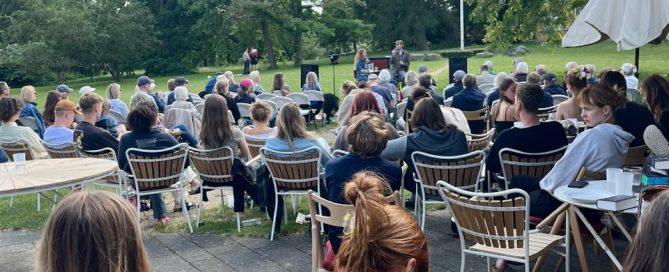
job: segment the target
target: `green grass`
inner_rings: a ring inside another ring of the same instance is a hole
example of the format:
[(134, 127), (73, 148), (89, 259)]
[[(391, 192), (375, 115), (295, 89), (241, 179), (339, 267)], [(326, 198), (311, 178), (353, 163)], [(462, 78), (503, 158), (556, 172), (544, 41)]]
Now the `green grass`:
[[(12, 208), (10, 206), (10, 197), (6, 197), (0, 198), (0, 219), (0, 229), (5, 229), (16, 230), (20, 229), (37, 231), (43, 228), (52, 209), (52, 203), (43, 197), (41, 199), (41, 210), (37, 212), (37, 198), (36, 194), (30, 194), (14, 197)], [(53, 193), (47, 193), (48, 197), (53, 197)], [(61, 193), (65, 193), (67, 191), (61, 191)]]

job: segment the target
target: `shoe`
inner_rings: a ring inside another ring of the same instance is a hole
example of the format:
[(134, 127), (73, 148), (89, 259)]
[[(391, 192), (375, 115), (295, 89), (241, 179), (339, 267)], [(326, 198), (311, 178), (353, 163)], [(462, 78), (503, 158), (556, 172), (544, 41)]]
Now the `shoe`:
[(149, 211), (150, 209), (150, 208), (146, 202), (141, 202), (140, 205), (140, 212)]
[[(193, 203), (189, 202), (187, 202), (186, 205), (187, 210), (191, 210), (191, 208), (196, 207), (198, 207), (198, 204)], [(181, 212), (183, 210), (182, 205), (179, 204), (174, 206), (173, 212)]]

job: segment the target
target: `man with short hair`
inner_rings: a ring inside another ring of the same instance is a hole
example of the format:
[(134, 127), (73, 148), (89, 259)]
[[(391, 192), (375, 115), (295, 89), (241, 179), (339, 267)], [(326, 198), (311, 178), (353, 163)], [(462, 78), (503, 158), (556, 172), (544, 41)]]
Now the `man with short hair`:
[(7, 96), (9, 96), (10, 91), (10, 87), (7, 82), (1, 81), (0, 82), (0, 97)]
[[(187, 89), (189, 81), (182, 76), (178, 76), (174, 81), (175, 88), (181, 86), (186, 87)], [(167, 105), (171, 105), (176, 100), (174, 96), (175, 95), (173, 91), (169, 93), (167, 101)], [(192, 99), (189, 94), (189, 96), (188, 99), (186, 101), (193, 103)]]
[(82, 114), (77, 109), (76, 104), (68, 100), (60, 100), (55, 107), (55, 120), (53, 124), (47, 128), (44, 134), (44, 141), (48, 144), (54, 146), (73, 143), (73, 131), (71, 128), (76, 114)]
[(438, 104), (443, 105), (444, 98), (436, 93), (436, 86), (432, 84), (434, 80), (431, 75), (430, 75), (426, 73), (425, 74), (421, 74), (419, 77), (419, 86), (425, 88), (432, 98), (436, 100)]
[(69, 93), (73, 92), (73, 89), (64, 84), (59, 84), (56, 89), (61, 95), (61, 100), (68, 100), (69, 98)]
[(406, 73), (409, 69), (410, 61), (410, 55), (408, 51), (404, 47), (404, 42), (401, 40), (397, 40), (395, 43), (395, 48), (392, 50), (390, 64), (392, 68), (392, 72), (391, 74), (392, 78), (399, 77), (399, 81), (404, 82), (404, 80)]
[(560, 86), (556, 84), (556, 75), (553, 73), (547, 73), (542, 77), (544, 91), (547, 92), (552, 95), (563, 95), (567, 96), (568, 95), (565, 89)]
[(487, 65), (486, 66), (485, 64), (480, 66), (480, 72), (476, 79), (478, 85), (489, 84), (493, 84), (495, 77), (495, 76), (489, 73), (489, 69)]
[[(116, 151), (119, 143), (117, 139), (112, 136), (109, 132), (101, 128), (95, 126), (96, 121), (98, 120), (102, 113), (102, 108), (103, 98), (96, 93), (92, 92), (86, 94), (80, 98), (79, 105), (83, 116), (81, 121), (76, 128), (75, 139), (75, 143), (85, 150), (96, 150), (109, 147)], [(119, 154), (120, 157), (123, 154)]]
[(518, 86), (515, 102), (516, 114), (520, 121), (516, 126), (501, 132), (495, 141), (486, 160), (486, 166), (490, 172), (497, 173), (501, 173), (502, 169), (499, 159), (499, 151), (504, 148), (510, 148), (525, 152), (535, 153), (551, 151), (562, 147), (568, 144), (563, 126), (558, 122), (540, 122), (540, 118), (537, 116), (539, 108), (543, 100), (543, 91), (540, 86), (532, 84), (524, 84)]
[(466, 74), (463, 70), (458, 70), (453, 73), (453, 77), (454, 83), (449, 89), (448, 85), (444, 90), (444, 99), (447, 99), (453, 96), (458, 93), (464, 89), (462, 82), (462, 80)]
[(160, 113), (164, 113), (164, 108), (165, 106), (163, 102), (152, 90), (152, 86), (153, 80), (152, 80), (147, 76), (140, 76), (137, 80), (137, 85), (140, 91), (144, 92), (151, 96), (154, 100), (158, 108)]

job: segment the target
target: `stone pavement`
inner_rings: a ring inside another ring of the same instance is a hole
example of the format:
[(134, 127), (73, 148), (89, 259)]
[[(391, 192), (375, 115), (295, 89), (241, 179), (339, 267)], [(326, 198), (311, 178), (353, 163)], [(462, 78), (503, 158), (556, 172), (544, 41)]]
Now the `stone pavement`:
[[(309, 271), (311, 260), (311, 245), (309, 233), (284, 236), (280, 236), (277, 240), (241, 238), (222, 235), (172, 233), (168, 234), (156, 233), (146, 233), (144, 236), (153, 271)], [(430, 253), (431, 271), (460, 271), (460, 259), (459, 240), (451, 236), (450, 225), (446, 212), (442, 210), (429, 212), (427, 217), (426, 230)], [(35, 249), (41, 234), (36, 232), (10, 231), (0, 231), (0, 271), (8, 272), (17, 271), (32, 271), (35, 257)], [(586, 244), (588, 256), (591, 271), (612, 271), (605, 253), (594, 255), (591, 244)], [(486, 271), (486, 258), (467, 255), (467, 271)], [(542, 271), (553, 271), (557, 259), (555, 253), (551, 255)], [(574, 249), (572, 247), (571, 271), (581, 271)], [(626, 243), (620, 239), (616, 239), (616, 249), (619, 256), (623, 254)]]

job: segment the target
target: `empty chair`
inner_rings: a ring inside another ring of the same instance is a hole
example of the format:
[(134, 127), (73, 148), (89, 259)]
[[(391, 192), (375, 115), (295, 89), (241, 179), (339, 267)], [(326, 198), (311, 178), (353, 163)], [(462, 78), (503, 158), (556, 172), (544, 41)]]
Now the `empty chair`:
[[(124, 171), (118, 170), (113, 174), (98, 180), (93, 180), (93, 186), (94, 190), (97, 186), (111, 187), (115, 188), (116, 192), (120, 195), (126, 188), (126, 176)], [(77, 152), (79, 157), (88, 158), (94, 158), (107, 159), (116, 162), (117, 158), (116, 151), (109, 147), (101, 149), (95, 150), (85, 150), (78, 148), (80, 147), (74, 146)]]
[(272, 93), (262, 93), (256, 96), (257, 101), (258, 100), (269, 100), (274, 97), (276, 97), (278, 96)]

